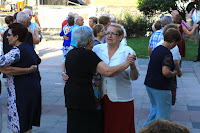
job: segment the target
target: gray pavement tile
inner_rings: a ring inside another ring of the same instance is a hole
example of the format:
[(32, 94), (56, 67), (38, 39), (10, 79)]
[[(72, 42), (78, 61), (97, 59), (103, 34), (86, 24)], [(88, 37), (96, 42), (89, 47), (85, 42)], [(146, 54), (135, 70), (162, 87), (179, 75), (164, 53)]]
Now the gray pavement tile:
[(200, 129), (196, 129), (192, 128), (191, 130), (190, 128), (191, 133), (200, 133)]
[(185, 106), (181, 105), (174, 104), (176, 105), (172, 106), (172, 110), (182, 110), (187, 111), (188, 109), (186, 105)]
[(172, 110), (171, 113), (170, 119), (173, 121), (188, 121), (188, 123), (191, 119), (190, 118), (190, 113), (188, 111), (178, 110)]
[(58, 116), (62, 115), (62, 116), (66, 115), (67, 110), (66, 109), (64, 105), (47, 105), (43, 104), (42, 107), (42, 114), (45, 115), (58, 115)]
[(190, 111), (189, 114), (190, 112), (190, 116), (191, 122), (200, 122), (200, 111)]
[[(47, 96), (43, 96), (42, 98), (42, 102), (43, 104), (52, 105), (56, 105), (56, 102), (62, 97), (64, 96), (57, 96), (51, 97), (51, 98)], [(64, 106), (64, 105), (63, 104), (63, 106)]]
[[(41, 127), (39, 128), (44, 128), (44, 127), (48, 129), (48, 128), (52, 128), (53, 127), (59, 122), (60, 122), (60, 118), (61, 119), (65, 116), (63, 115), (42, 115), (41, 122)], [(47, 129), (46, 131), (48, 131)]]
[[(179, 121), (174, 121), (172, 122), (178, 123), (185, 126), (186, 127), (190, 129), (194, 127), (193, 126), (191, 122)], [(192, 133), (192, 132), (191, 131), (191, 133)]]
[(44, 128), (46, 127), (33, 128), (32, 133), (66, 133), (66, 126), (62, 127), (61, 126), (56, 128), (54, 127)]
[(136, 128), (136, 133), (140, 133), (138, 132), (143, 128), (144, 124), (146, 121), (146, 119), (138, 119), (137, 125), (135, 126)]
[(200, 111), (200, 106), (190, 106), (188, 105), (187, 107), (189, 111)]
[(198, 129), (200, 129), (200, 122), (192, 122), (193, 128)]

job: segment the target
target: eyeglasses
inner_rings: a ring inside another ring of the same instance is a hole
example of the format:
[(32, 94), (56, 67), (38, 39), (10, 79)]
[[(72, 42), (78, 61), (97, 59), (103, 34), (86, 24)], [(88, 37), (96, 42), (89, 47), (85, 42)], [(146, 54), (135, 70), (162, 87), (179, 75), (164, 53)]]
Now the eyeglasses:
[(11, 34), (7, 33), (7, 36), (9, 37), (14, 34)]
[(111, 32), (112, 33), (108, 32), (107, 31), (106, 36), (110, 36), (108, 35), (115, 36), (113, 35), (118, 36), (119, 36), (119, 34)]

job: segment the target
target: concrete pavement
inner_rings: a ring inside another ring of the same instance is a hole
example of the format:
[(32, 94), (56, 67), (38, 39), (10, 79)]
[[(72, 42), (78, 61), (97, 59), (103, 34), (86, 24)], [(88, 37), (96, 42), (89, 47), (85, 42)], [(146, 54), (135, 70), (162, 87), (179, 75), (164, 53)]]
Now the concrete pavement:
[[(62, 67), (61, 63), (62, 57), (62, 41), (42, 41), (37, 47), (39, 54), (42, 59), (42, 62), (40, 66), (40, 70), (42, 78), (41, 85), (42, 83), (42, 102), (43, 108), (42, 112), (41, 125), (40, 127), (34, 127), (32, 133), (66, 133), (67, 117), (66, 113), (66, 109), (64, 106), (64, 83), (62, 80)], [(177, 122), (184, 125), (190, 129), (191, 133), (200, 133), (200, 70), (200, 63), (187, 62), (183, 62), (182, 66), (183, 74), (181, 78), (178, 78), (178, 83), (177, 98), (176, 105), (172, 107), (171, 120)], [(138, 59), (139, 61), (141, 74), (137, 81), (134, 82), (135, 108), (135, 122), (137, 133), (142, 127), (149, 114), (150, 102), (143, 83), (146, 73), (148, 62), (148, 60)], [(2, 92), (3, 114), (3, 126), (2, 133), (12, 133), (7, 127), (6, 104), (6, 87), (3, 79), (2, 81)]]

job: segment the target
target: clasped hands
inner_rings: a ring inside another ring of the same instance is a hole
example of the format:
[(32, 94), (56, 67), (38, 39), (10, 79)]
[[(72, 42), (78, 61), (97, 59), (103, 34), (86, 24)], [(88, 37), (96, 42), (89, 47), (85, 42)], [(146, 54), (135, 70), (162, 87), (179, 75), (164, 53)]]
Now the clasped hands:
[(128, 61), (130, 65), (135, 63), (136, 57), (136, 55), (132, 55), (129, 53), (127, 57), (127, 60), (125, 61)]

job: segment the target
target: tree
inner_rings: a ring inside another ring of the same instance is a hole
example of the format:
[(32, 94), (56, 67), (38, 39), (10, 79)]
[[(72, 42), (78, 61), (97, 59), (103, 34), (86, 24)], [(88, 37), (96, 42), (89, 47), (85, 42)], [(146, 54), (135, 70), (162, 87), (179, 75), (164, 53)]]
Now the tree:
[(138, 7), (136, 7), (146, 15), (148, 16), (152, 16), (158, 12), (164, 12), (168, 11), (167, 12), (171, 13), (171, 11), (175, 10), (179, 10), (181, 12), (183, 9), (185, 13), (185, 6), (184, 4), (189, 0), (138, 0)]

